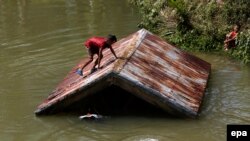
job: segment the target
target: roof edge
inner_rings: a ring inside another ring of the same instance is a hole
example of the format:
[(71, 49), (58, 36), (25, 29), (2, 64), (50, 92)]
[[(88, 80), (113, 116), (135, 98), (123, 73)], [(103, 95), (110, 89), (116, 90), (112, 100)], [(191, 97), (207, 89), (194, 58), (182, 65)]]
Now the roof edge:
[[(111, 72), (95, 80), (83, 87), (81, 87), (70, 92), (69, 94), (62, 96), (57, 97), (52, 100), (45, 105), (42, 105), (45, 103), (40, 104), (34, 112), (36, 116), (43, 115), (44, 115), (52, 113), (56, 110), (58, 110), (63, 109), (60, 107), (65, 107), (65, 102), (67, 106), (74, 102), (78, 100), (76, 99), (80, 99), (85, 97), (102, 89), (111, 85), (113, 80), (112, 79), (114, 74)], [(69, 97), (74, 99), (75, 100), (70, 102), (68, 101), (67, 101)], [(83, 92), (86, 94), (78, 94), (81, 93)], [(63, 104), (64, 106), (62, 106)], [(104, 82), (106, 83), (103, 83)]]

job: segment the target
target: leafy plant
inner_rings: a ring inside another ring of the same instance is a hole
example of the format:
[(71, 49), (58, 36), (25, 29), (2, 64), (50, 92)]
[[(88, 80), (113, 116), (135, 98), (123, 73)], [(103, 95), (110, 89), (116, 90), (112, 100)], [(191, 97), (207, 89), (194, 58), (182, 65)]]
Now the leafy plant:
[(237, 38), (237, 45), (236, 49), (232, 52), (233, 57), (237, 58), (241, 60), (242, 60), (242, 62), (246, 64), (249, 63), (250, 63), (250, 30), (249, 30), (245, 32), (241, 32)]
[[(241, 29), (242, 33), (239, 36), (237, 42), (237, 47), (232, 53), (228, 54), (233, 57), (237, 58), (241, 60), (245, 63), (249, 63), (249, 40), (250, 36), (249, 31), (245, 31), (249, 28), (250, 9), (249, 11), (250, 1), (248, 0), (223, 0), (223, 3), (220, 3), (216, 0), (205, 1), (195, 0), (128, 0), (132, 3), (138, 6), (142, 15), (142, 21), (138, 26), (148, 29), (153, 32), (160, 35), (172, 43), (183, 49), (188, 50), (212, 51), (223, 51), (223, 42), (227, 33), (230, 32), (230, 28), (235, 24), (241, 24), (242, 28)], [(175, 25), (175, 29), (168, 29), (170, 24)], [(172, 24), (173, 20), (176, 24)]]

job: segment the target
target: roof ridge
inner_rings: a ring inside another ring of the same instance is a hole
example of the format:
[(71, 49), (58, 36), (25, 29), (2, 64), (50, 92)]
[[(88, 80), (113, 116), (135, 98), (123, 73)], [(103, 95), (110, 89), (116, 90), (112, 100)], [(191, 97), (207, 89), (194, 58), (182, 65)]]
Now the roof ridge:
[(126, 50), (125, 50), (121, 56), (122, 58), (126, 58), (125, 59), (121, 59), (117, 60), (114, 64), (113, 71), (114, 73), (119, 74), (126, 64), (130, 58), (136, 50), (140, 45), (141, 43), (144, 39), (147, 34), (152, 34), (149, 31), (143, 28), (144, 29), (139, 30), (138, 32), (134, 33), (132, 38), (131, 39), (131, 40), (128, 45)]

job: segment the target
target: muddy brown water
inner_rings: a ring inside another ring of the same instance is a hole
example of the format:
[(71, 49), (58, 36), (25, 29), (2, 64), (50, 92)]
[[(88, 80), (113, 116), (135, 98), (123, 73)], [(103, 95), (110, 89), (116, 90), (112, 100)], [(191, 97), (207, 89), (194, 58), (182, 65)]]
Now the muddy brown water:
[(126, 0), (111, 0), (107, 1), (101, 0), (57, 0), (53, 1), (43, 0), (39, 1), (33, 0), (16, 0), (10, 1), (4, 0), (0, 0), (0, 110), (0, 141), (66, 141), (70, 140), (85, 141), (163, 141), (198, 141), (202, 140), (215, 141), (219, 141), (226, 140), (226, 124), (250, 124), (250, 67), (242, 65), (241, 63), (227, 58), (222, 55), (211, 54), (193, 53), (195, 55), (211, 63), (212, 65), (212, 71), (208, 87), (206, 91), (206, 96), (199, 119), (194, 120), (192, 119), (174, 118), (159, 116), (147, 116), (135, 115), (112, 117), (99, 121), (80, 121), (76, 115), (57, 115), (41, 117), (36, 117), (33, 112), (38, 104), (42, 102), (55, 87), (81, 58), (87, 55), (82, 44), (87, 38), (94, 35), (105, 36), (110, 33), (116, 34), (118, 38), (124, 37), (138, 30), (136, 26), (139, 23), (140, 19), (137, 9), (128, 4)]

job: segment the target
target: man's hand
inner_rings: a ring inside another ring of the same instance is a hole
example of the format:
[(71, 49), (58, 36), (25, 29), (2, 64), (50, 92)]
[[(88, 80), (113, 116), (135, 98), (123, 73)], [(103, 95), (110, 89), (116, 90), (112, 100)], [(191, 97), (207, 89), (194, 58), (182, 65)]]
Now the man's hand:
[(102, 69), (103, 67), (104, 66), (100, 66), (96, 69)]

